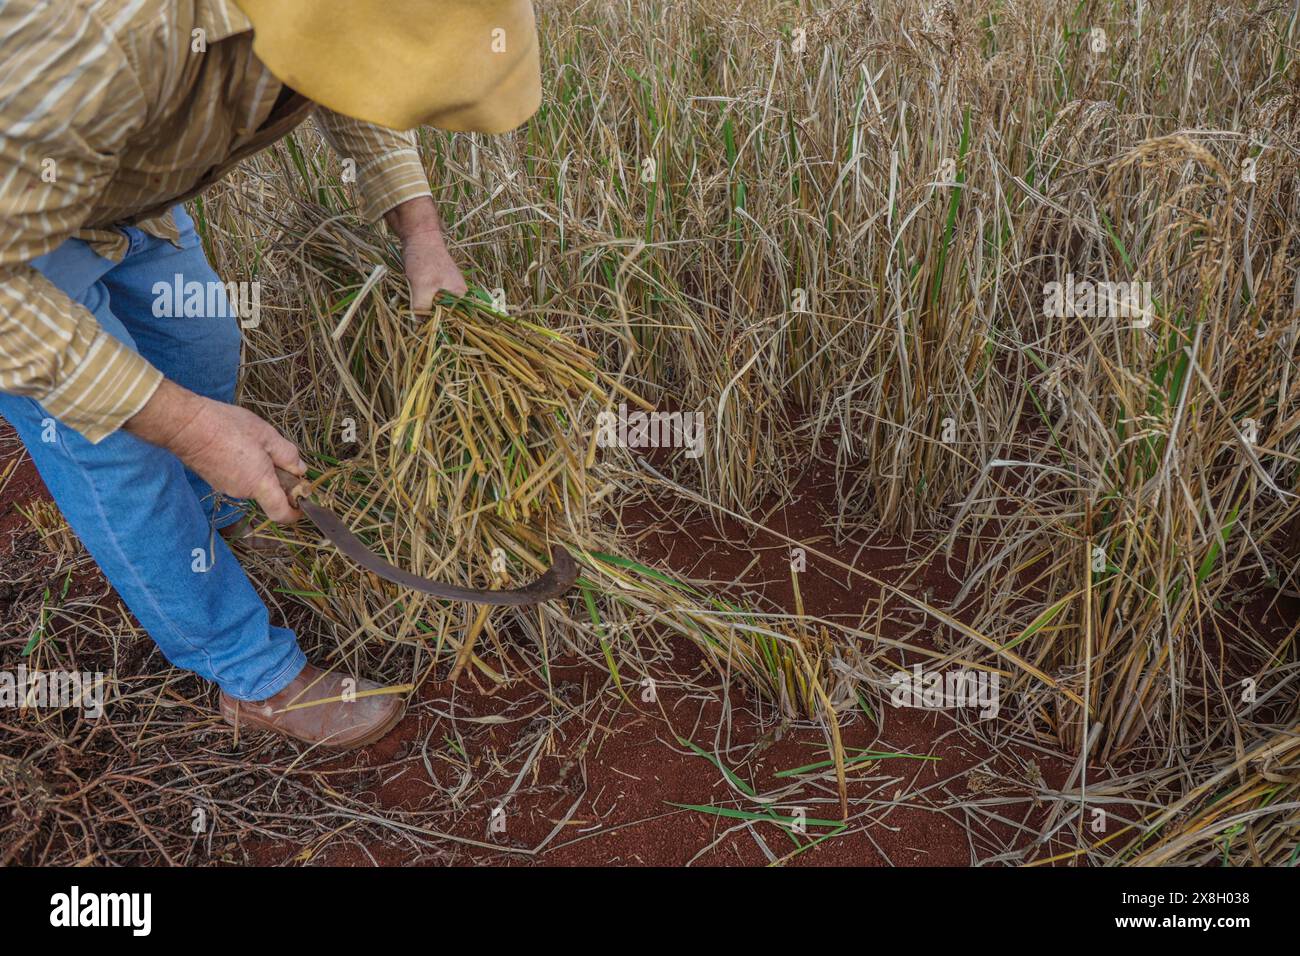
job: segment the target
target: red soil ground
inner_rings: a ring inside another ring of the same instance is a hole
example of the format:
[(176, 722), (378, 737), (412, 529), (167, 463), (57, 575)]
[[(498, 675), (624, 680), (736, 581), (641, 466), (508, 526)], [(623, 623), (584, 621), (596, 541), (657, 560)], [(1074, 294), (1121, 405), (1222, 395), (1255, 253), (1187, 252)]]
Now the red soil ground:
[[(827, 758), (825, 738), (816, 726), (790, 722), (740, 688), (724, 689), (684, 641), (674, 648), (673, 672), (693, 675), (695, 686), (687, 688), (672, 673), (657, 674), (658, 700), (648, 704), (633, 690), (630, 702), (614, 691), (604, 670), (561, 660), (552, 670), (550, 695), (535, 674), (517, 666), (512, 682), (490, 694), (465, 675), (454, 688), (446, 680), (425, 683), (398, 730), (372, 748), (333, 759), (328, 786), (361, 796), (374, 813), (421, 810), (444, 798), (429, 776), (453, 788), (461, 771), (428, 756), (453, 740), (487, 781), (445, 832), (472, 843), (447, 842), (445, 853), (416, 849), (399, 839), (360, 842), (342, 835), (305, 844), (245, 837), (214, 855), (216, 862), (275, 864), (653, 864), (760, 865), (790, 856), (798, 844), (776, 824), (744, 821), (676, 806), (682, 804), (758, 810), (760, 805), (741, 796), (714, 765), (678, 741), (683, 738), (721, 756), (732, 772), (761, 795), (793, 781), (773, 775)], [(850, 775), (851, 828), (788, 859), (789, 865), (965, 865), (994, 859), (1011, 848), (1028, 849), (1049, 808), (1042, 798), (1064, 785), (1068, 766), (1045, 746), (1024, 741), (992, 750), (942, 712), (885, 708), (878, 727), (860, 714), (844, 728), (844, 746), (933, 759), (889, 758), (861, 765)], [(671, 525), (649, 505), (628, 516), (628, 527), (642, 530), (641, 557), (662, 560), (681, 575), (744, 586), (788, 608), (791, 604), (787, 544), (738, 525), (719, 527), (703, 517)], [(54, 566), (16, 506), (47, 497), (43, 485), (12, 433), (0, 425), (0, 620), (4, 622), (0, 667), (15, 668), (31, 613), (6, 582), (25, 576), (25, 588), (62, 587), (64, 571), (45, 581), (41, 569)], [(909, 562), (899, 543), (834, 545), (826, 532), (828, 475), (813, 472), (799, 485), (793, 503), (766, 516), (766, 525), (885, 578), (899, 578)], [(807, 613), (856, 622), (871, 594), (811, 559), (800, 588)], [(839, 811), (834, 785), (812, 781), (776, 806), (783, 816), (801, 805), (809, 818), (836, 818)], [(72, 593), (108, 592), (107, 586), (89, 561), (80, 563)], [(919, 583), (937, 598), (954, 595), (958, 584), (936, 567)], [(1044, 857), (1074, 846), (1069, 827), (1026, 858)], [(127, 662), (144, 673), (163, 667), (159, 654), (140, 651)], [(504, 803), (504, 829), (490, 825), (494, 808)], [(302, 777), (307, 786), (322, 786), (319, 772)], [(585, 716), (562, 720), (566, 708), (583, 709)], [(810, 825), (810, 837), (828, 832)]]

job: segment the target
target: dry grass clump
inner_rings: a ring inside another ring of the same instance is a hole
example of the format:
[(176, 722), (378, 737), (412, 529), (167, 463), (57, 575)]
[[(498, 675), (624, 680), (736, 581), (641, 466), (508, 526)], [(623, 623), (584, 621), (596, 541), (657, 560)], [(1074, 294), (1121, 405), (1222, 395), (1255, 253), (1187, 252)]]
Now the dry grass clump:
[(1157, 815), (1151, 826), (1156, 836), (1127, 857), (1133, 865), (1156, 866), (1182, 862), (1194, 865), (1267, 866), (1296, 866), (1300, 861), (1300, 724), (1261, 741)]
[(37, 499), (29, 502), (25, 505), (16, 505), (15, 509), (39, 535), (43, 546), (59, 559), (60, 563), (68, 562), (80, 551), (80, 544), (56, 506), (52, 502)]

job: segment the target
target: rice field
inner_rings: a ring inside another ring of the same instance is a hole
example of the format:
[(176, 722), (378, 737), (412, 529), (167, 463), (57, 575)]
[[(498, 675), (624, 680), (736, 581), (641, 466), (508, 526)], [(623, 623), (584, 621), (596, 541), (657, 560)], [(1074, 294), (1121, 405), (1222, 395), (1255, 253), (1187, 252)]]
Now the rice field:
[[(954, 673), (998, 692), (993, 716), (951, 708), (952, 730), (988, 757), (1050, 752), (1061, 772), (1032, 793), (1042, 817), (980, 861), (1030, 865), (1296, 865), (1300, 858), (1300, 498), (1300, 98), (1296, 7), (1284, 3), (842, 0), (556, 0), (539, 8), (545, 102), (523, 129), (500, 137), (420, 131), (421, 154), (471, 295), (411, 314), (396, 239), (356, 218), (354, 186), (313, 128), (303, 127), (192, 204), (210, 259), (224, 278), (261, 283), (260, 321), (246, 330), (240, 400), (297, 442), (323, 495), (376, 550), (417, 573), (481, 587), (517, 585), (544, 570), (550, 543), (564, 543), (584, 566), (571, 599), (528, 609), (467, 609), (405, 592), (349, 565), (303, 526), (279, 530), (295, 557), (252, 567), (278, 613), (334, 662), (422, 687), (533, 688), (551, 703), (544, 754), (574, 730), (554, 670), (576, 664), (606, 676), (605, 695), (634, 704), (657, 686), (722, 702), (682, 752), (723, 783), (727, 800), (687, 809), (731, 825), (792, 831), (726, 756), (734, 707), (766, 727), (799, 728), (821, 749), (797, 775), (829, 849), (843, 829), (868, 830), (879, 806), (860, 796), (864, 771), (887, 765), (902, 678)], [(778, 600), (735, 558), (730, 573), (700, 574), (645, 547), (646, 532), (689, 522), (700, 562), (715, 545), (746, 554), (757, 534), (776, 554)], [(654, 448), (612, 422), (672, 413), (699, 426), (694, 447)], [(816, 472), (817, 534), (787, 534), (770, 516), (806, 499)], [(818, 574), (858, 595), (853, 614), (822, 607)], [(339, 821), (328, 817), (262, 836), (308, 843)], [(386, 824), (367, 843), (416, 839), (409, 824)], [(799, 862), (816, 862), (820, 838), (793, 838)], [(925, 760), (932, 742), (921, 740), (903, 756)], [(57, 519), (33, 513), (59, 545)]]

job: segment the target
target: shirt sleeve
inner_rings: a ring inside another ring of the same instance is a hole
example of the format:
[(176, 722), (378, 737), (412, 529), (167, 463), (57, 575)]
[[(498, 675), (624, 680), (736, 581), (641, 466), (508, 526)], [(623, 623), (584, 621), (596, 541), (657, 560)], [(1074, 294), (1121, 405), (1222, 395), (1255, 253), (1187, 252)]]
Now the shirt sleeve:
[(317, 122), (327, 142), (340, 158), (353, 161), (360, 200), (360, 213), (367, 222), (376, 221), (395, 206), (412, 199), (431, 195), (428, 179), (417, 149), (414, 131), (400, 132), (349, 118), (319, 107), (316, 111)]
[(138, 127), (145, 100), (127, 60), (107, 29), (78, 5), (67, 6), (56, 16), (39, 0), (11, 0), (0, 11), (0, 151), (0, 391), (32, 397), (60, 421), (96, 443), (115, 431), (149, 400), (163, 376), (144, 359), (104, 331), (88, 309), (73, 301), (29, 264), (32, 260), (56, 249), (82, 226), (94, 199), (115, 171), (121, 142)]

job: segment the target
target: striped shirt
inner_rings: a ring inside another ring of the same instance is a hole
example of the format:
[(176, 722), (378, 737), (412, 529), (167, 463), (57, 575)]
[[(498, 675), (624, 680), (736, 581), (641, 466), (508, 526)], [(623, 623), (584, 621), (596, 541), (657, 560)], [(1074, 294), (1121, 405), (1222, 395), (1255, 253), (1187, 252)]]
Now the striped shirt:
[(283, 87), (253, 55), (251, 24), (230, 0), (0, 0), (0, 391), (34, 397), (54, 416), (95, 443), (116, 430), (146, 404), (163, 377), (150, 363), (106, 333), (87, 309), (69, 299), (29, 264), (73, 236), (117, 262), (130, 244), (119, 226), (133, 224), (154, 236), (175, 241), (178, 234), (169, 210), (222, 177), (236, 163), (286, 134), (311, 113), (335, 152), (354, 162), (361, 215), (372, 221), (401, 202), (431, 193), (412, 133), (399, 133), (325, 111)]

